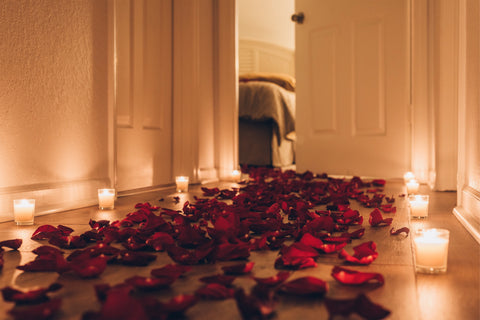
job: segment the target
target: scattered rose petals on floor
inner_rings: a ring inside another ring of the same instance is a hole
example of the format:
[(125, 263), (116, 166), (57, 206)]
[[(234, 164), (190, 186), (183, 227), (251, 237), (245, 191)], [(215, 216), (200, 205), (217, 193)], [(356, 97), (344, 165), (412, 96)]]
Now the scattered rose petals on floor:
[(331, 319), (338, 315), (342, 316), (347, 317), (352, 313), (356, 313), (366, 319), (383, 319), (387, 317), (391, 312), (382, 306), (378, 304), (373, 303), (367, 296), (363, 294), (359, 294), (356, 298), (352, 299), (337, 299), (325, 298), (325, 303)]
[(27, 304), (43, 302), (48, 300), (48, 293), (57, 291), (64, 286), (58, 283), (54, 283), (49, 286), (44, 288), (37, 288), (25, 291), (22, 291), (8, 286), (2, 289), (1, 290), (4, 301), (9, 302), (14, 302), (17, 304)]
[(339, 257), (352, 264), (367, 265), (373, 262), (378, 256), (378, 252), (376, 252), (376, 245), (373, 241), (369, 241), (361, 244), (353, 248), (354, 252), (354, 255), (351, 255), (343, 249), (339, 254)]
[(283, 284), (279, 287), (279, 291), (285, 293), (294, 295), (307, 296), (313, 296), (311, 295), (319, 296), (323, 296), (328, 290), (328, 284), (324, 280), (314, 277), (310, 276), (306, 276), (292, 280)]
[(42, 303), (29, 306), (14, 307), (7, 312), (15, 319), (18, 320), (41, 320), (52, 319), (60, 309), (62, 302), (61, 298), (57, 298)]
[(335, 266), (331, 272), (332, 277), (336, 279), (340, 283), (348, 285), (360, 285), (371, 282), (376, 283), (383, 285), (384, 283), (384, 277), (379, 273), (362, 272), (338, 266)]
[(407, 227), (403, 227), (398, 229), (391, 228), (390, 233), (392, 235), (398, 235), (402, 233), (405, 233), (408, 237), (408, 235), (410, 231), (411, 230)]

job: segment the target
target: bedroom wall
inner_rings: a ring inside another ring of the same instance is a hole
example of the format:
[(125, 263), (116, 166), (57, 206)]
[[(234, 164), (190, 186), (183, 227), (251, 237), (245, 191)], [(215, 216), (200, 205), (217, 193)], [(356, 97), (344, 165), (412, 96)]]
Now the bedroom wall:
[(238, 31), (240, 39), (249, 39), (263, 41), (278, 45), (291, 50), (295, 50), (295, 25), (290, 18), (295, 11), (295, 0), (237, 0), (238, 12)]
[(96, 188), (110, 184), (109, 174), (108, 91), (108, 0), (58, 1), (54, 0), (30, 1), (26, 0), (7, 0), (0, 3), (0, 122), (0, 222), (11, 219), (13, 198), (35, 198), (37, 202), (37, 212), (69, 208), (96, 203)]

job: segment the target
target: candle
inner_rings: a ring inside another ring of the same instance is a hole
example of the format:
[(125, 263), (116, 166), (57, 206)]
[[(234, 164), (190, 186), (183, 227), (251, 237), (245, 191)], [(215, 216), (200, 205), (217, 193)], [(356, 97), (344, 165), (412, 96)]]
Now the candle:
[(415, 179), (415, 175), (411, 172), (406, 172), (404, 175), (404, 182), (406, 183), (410, 181), (410, 180), (414, 180)]
[(176, 182), (177, 192), (188, 192), (189, 181), (189, 177), (187, 176), (177, 176), (176, 178)]
[(237, 170), (233, 170), (232, 173), (232, 180), (235, 182), (239, 182), (241, 178), (241, 171)]
[(14, 201), (14, 219), (17, 225), (32, 225), (34, 221), (35, 203), (35, 199), (19, 199)]
[(446, 272), (447, 268), (448, 249), (449, 241), (449, 231), (445, 229), (420, 229), (415, 232), (414, 237), (415, 259), (416, 272), (429, 273), (441, 273)]
[(413, 194), (418, 192), (419, 188), (419, 183), (415, 180), (411, 180), (406, 184), (407, 186), (407, 193), (409, 194)]
[(114, 209), (115, 193), (115, 189), (98, 189), (98, 194), (99, 208), (103, 210), (108, 209)]
[(416, 218), (426, 218), (428, 215), (429, 195), (410, 195), (409, 197), (410, 213), (411, 217)]

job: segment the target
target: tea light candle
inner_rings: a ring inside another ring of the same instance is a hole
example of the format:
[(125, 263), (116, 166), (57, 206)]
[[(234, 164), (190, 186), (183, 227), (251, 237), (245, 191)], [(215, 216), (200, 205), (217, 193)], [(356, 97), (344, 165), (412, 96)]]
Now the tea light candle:
[(409, 199), (411, 217), (416, 218), (426, 218), (428, 215), (429, 195), (410, 195), (408, 199)]
[(98, 194), (99, 208), (103, 210), (108, 209), (114, 209), (115, 193), (115, 189), (98, 189)]
[(19, 199), (14, 201), (14, 219), (17, 225), (33, 225), (34, 220), (35, 204), (35, 199)]
[(404, 182), (406, 183), (410, 181), (410, 180), (414, 180), (415, 179), (415, 175), (411, 172), (406, 172), (404, 175)]
[(415, 232), (414, 236), (415, 258), (415, 265), (417, 272), (428, 273), (441, 273), (446, 272), (447, 268), (449, 237), (449, 231), (445, 229), (420, 229)]
[(239, 182), (241, 178), (241, 171), (237, 170), (233, 170), (232, 173), (232, 180), (235, 182)]
[(177, 192), (188, 192), (189, 181), (189, 177), (187, 176), (177, 176), (176, 178), (176, 182)]
[(407, 186), (407, 193), (409, 194), (413, 194), (418, 192), (419, 188), (419, 183), (415, 180), (411, 180), (406, 184)]

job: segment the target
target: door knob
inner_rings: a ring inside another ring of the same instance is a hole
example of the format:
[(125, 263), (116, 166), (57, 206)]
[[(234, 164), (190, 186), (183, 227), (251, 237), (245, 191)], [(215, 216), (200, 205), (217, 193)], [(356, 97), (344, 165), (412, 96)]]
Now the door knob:
[(303, 12), (298, 12), (300, 13), (296, 13), (291, 16), (291, 20), (297, 23), (298, 24), (303, 24), (304, 19), (305, 17)]

